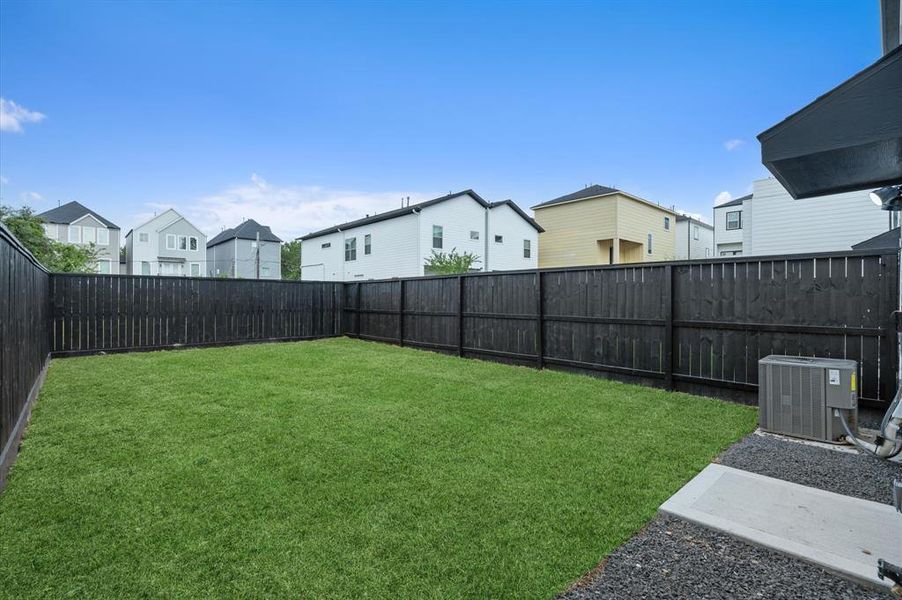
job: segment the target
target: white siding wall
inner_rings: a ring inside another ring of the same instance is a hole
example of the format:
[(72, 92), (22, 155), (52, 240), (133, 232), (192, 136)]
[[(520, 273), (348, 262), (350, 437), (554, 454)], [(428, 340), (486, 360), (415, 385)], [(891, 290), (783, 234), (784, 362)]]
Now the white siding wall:
[(888, 213), (881, 210), (868, 199), (868, 190), (800, 200), (794, 200), (774, 178), (754, 182), (753, 200), (744, 204), (751, 204), (752, 214), (751, 225), (744, 241), (744, 254), (749, 255), (764, 255), (848, 250), (852, 245), (889, 230)]
[[(477, 255), (480, 261), (473, 267), (480, 270), (484, 269), (485, 253), (485, 225), (486, 213), (485, 208), (469, 195), (464, 195), (422, 209), (420, 216), (420, 255), (418, 275), (424, 275), (423, 265), (433, 251), (433, 225), (443, 226), (443, 248), (435, 250), (447, 253), (456, 247), (457, 253), (471, 252)], [(470, 236), (471, 231), (479, 231), (479, 240), (473, 240)]]
[[(488, 255), (489, 260), (488, 269), (494, 271), (528, 269), (538, 268), (538, 232), (515, 211), (509, 205), (501, 205), (489, 210), (489, 229), (487, 237)], [(524, 240), (530, 240), (530, 258), (524, 258)], [(503, 242), (499, 244), (494, 241), (494, 235), (503, 235)]]
[[(142, 262), (148, 262), (150, 266), (150, 275), (161, 275), (161, 263), (167, 258), (184, 259), (183, 275), (190, 276), (192, 263), (198, 265), (198, 276), (206, 276), (206, 235), (170, 208), (142, 225), (132, 230), (127, 248), (127, 262), (129, 273), (138, 275), (142, 274)], [(166, 234), (193, 236), (197, 238), (197, 250), (193, 251), (172, 250), (165, 247)], [(141, 233), (147, 234), (147, 242), (141, 242)]]
[[(720, 256), (723, 251), (731, 252), (735, 250), (742, 250), (743, 238), (744, 231), (749, 230), (752, 222), (750, 207), (753, 201), (745, 201), (741, 205), (726, 207), (714, 207), (714, 228), (715, 255)], [(741, 211), (741, 221), (742, 229), (736, 230), (726, 230), (726, 214), (733, 211)]]
[[(676, 260), (691, 260), (715, 257), (714, 246), (714, 230), (709, 226), (688, 219), (677, 221), (675, 231)], [(698, 239), (694, 238), (697, 229)]]

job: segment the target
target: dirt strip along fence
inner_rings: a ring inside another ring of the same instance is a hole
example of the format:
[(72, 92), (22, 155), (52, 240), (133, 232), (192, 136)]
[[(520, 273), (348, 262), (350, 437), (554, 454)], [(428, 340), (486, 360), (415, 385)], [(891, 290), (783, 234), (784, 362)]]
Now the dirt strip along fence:
[(756, 402), (758, 359), (771, 354), (850, 358), (859, 362), (859, 392), (864, 404), (886, 405), (895, 391), (896, 353), (894, 310), (897, 305), (897, 255), (852, 251), (780, 257), (735, 257), (709, 260), (400, 279), (345, 284), (343, 330), (349, 336), (525, 365), (567, 369), (748, 402)]
[(42, 382), (50, 351), (49, 323), (50, 305), (49, 301), (50, 275), (4, 226), (0, 223), (0, 491), (4, 486), (6, 475), (14, 457), (32, 405)]
[(54, 274), (51, 279), (50, 339), (53, 357), (95, 353), (162, 349), (189, 346), (210, 346), (272, 341), (306, 340), (340, 335), (342, 283), (307, 282), (117, 275)]

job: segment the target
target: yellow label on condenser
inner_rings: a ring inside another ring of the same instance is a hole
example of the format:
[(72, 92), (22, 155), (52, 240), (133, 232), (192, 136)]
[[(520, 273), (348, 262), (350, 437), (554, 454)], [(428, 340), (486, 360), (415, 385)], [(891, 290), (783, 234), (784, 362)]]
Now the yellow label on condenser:
[(851, 378), (850, 382), (851, 380), (850, 390), (853, 391), (853, 392), (857, 390), (856, 379), (856, 373), (852, 371)]

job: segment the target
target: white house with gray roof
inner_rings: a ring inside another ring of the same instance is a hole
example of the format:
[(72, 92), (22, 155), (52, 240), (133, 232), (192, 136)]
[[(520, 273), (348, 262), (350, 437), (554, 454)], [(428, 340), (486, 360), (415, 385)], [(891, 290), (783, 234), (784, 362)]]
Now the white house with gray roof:
[(270, 227), (261, 225), (252, 219), (248, 219), (235, 227), (224, 230), (208, 241), (206, 253), (207, 275), (211, 277), (224, 277), (254, 279), (281, 279), (281, 239), (271, 232)]
[(474, 268), (481, 271), (531, 269), (538, 268), (538, 235), (542, 228), (511, 200), (489, 203), (471, 190), (466, 190), (332, 227), (302, 237), (301, 280), (350, 281), (427, 275), (425, 264), (433, 251), (446, 253), (455, 248), (459, 253), (472, 252), (480, 258)]
[(168, 209), (127, 233), (125, 237), (126, 261), (127, 274), (139, 275), (186, 276), (203, 277), (207, 274), (206, 261), (206, 236), (197, 228), (175, 210)]
[(99, 214), (87, 208), (78, 202), (73, 201), (36, 215), (44, 220), (45, 233), (49, 239), (68, 244), (83, 245), (94, 244), (97, 250), (97, 261), (95, 266), (98, 273), (105, 274), (120, 274), (119, 256), (120, 236), (120, 228)]

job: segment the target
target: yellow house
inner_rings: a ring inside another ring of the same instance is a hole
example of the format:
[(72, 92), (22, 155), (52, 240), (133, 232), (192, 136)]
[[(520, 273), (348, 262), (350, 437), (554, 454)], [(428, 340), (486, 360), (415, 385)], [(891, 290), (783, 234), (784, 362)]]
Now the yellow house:
[(535, 220), (545, 231), (540, 234), (538, 262), (540, 268), (631, 263), (649, 261), (673, 260), (675, 256), (675, 228), (677, 212), (617, 189), (593, 184), (582, 190), (533, 206)]

